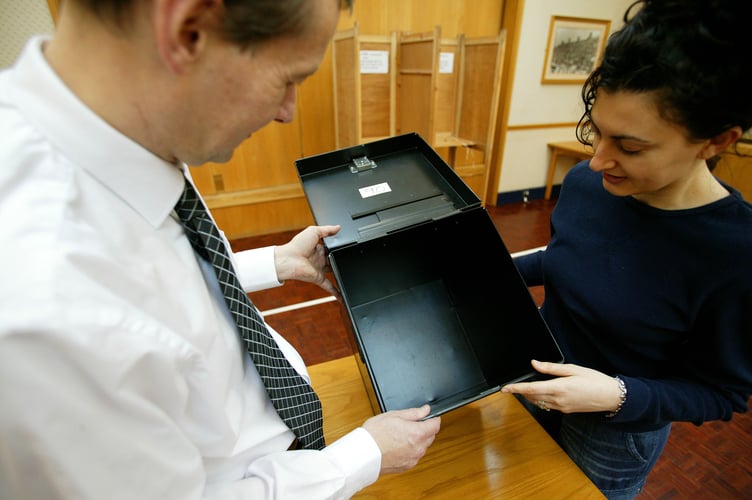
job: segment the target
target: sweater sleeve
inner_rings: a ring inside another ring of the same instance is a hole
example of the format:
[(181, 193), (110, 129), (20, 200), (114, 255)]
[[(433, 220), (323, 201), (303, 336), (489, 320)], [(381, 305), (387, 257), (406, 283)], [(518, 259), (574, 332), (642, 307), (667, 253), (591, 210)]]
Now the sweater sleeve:
[(536, 252), (520, 256), (514, 259), (514, 261), (525, 283), (530, 287), (543, 285), (543, 271), (542, 262), (545, 250), (541, 250)]

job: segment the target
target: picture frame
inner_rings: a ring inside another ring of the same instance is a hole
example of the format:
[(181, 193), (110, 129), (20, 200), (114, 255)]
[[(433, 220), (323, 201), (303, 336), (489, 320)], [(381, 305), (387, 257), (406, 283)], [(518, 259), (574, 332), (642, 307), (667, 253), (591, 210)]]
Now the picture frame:
[(609, 32), (611, 22), (606, 20), (560, 16), (551, 16), (542, 77), (542, 83), (547, 84), (583, 83), (600, 61), (604, 51)]

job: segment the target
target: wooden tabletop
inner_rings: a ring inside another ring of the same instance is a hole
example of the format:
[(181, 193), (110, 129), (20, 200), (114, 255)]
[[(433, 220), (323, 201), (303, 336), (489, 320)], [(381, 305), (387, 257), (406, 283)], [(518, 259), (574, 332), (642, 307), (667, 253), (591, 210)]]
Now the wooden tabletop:
[(561, 154), (569, 154), (584, 159), (592, 157), (592, 147), (584, 145), (575, 139), (570, 141), (563, 141), (549, 142), (547, 144), (552, 150)]
[[(604, 498), (602, 494), (536, 422), (512, 395), (497, 393), (443, 415), (441, 430), (433, 444), (415, 469), (401, 474), (383, 476), (375, 483), (357, 494), (354, 498), (385, 499), (447, 498), (464, 500), (498, 498), (544, 498), (548, 500), (563, 498)], [(322, 401), (324, 417), (324, 430), (327, 442), (332, 442), (361, 424), (373, 414), (355, 359), (351, 356), (308, 367), (312, 383)]]
[(578, 141), (568, 141), (550, 142), (547, 144), (551, 151), (551, 158), (548, 170), (547, 181), (544, 196), (544, 200), (549, 200), (551, 196), (553, 188), (553, 182), (559, 156), (568, 156), (580, 160), (591, 158), (593, 154), (592, 147), (584, 145)]

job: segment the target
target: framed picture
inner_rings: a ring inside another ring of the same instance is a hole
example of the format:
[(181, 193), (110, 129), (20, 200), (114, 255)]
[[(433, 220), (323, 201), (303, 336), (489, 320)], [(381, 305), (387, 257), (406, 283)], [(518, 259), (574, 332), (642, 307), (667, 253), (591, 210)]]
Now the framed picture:
[(552, 16), (550, 25), (542, 78), (542, 83), (582, 83), (597, 65), (603, 53), (609, 32), (610, 20), (603, 20), (557, 16)]

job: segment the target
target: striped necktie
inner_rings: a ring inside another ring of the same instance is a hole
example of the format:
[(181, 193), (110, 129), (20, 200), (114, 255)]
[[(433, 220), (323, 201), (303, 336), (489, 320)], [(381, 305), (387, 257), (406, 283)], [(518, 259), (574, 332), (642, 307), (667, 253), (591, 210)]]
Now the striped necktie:
[(217, 227), (209, 215), (190, 181), (186, 180), (184, 191), (175, 208), (194, 250), (212, 264), (220, 287), (233, 318), (237, 324), (241, 336), (267, 390), (273, 404), (282, 419), (296, 435), (300, 447), (310, 449), (321, 449), (325, 446), (322, 424), (322, 413), (320, 400), (311, 387), (293, 368), (272, 337), (258, 311), (240, 285), (225, 245)]

